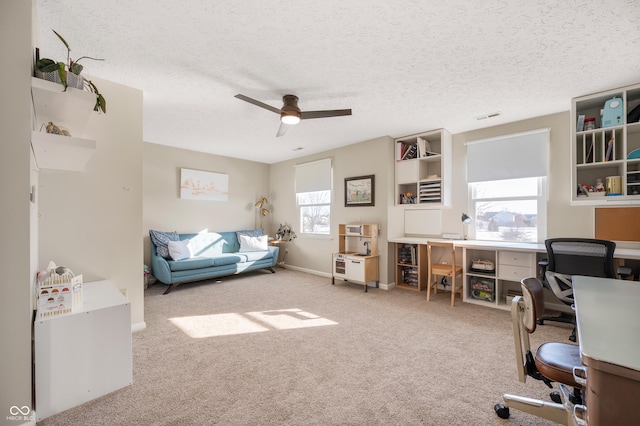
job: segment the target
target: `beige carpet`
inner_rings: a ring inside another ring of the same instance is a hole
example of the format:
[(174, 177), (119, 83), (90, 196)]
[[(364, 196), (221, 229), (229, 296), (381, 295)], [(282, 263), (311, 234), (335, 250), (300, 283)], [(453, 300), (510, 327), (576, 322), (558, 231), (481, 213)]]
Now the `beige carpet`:
[[(513, 410), (510, 420), (498, 419), (492, 408), (504, 392), (547, 399), (548, 388), (541, 382), (530, 379), (525, 386), (517, 381), (517, 377), (509, 312), (457, 302), (455, 309), (449, 306), (449, 293), (440, 293), (427, 304), (425, 294), (399, 289), (389, 291), (371, 288), (364, 294), (361, 286), (342, 282), (332, 287), (331, 279), (278, 268), (276, 274), (261, 272), (182, 286), (163, 296), (164, 285), (153, 285), (146, 290), (145, 305), (146, 330), (133, 334), (134, 385), (41, 421), (38, 425), (419, 425), (547, 425), (552, 423)], [(570, 327), (550, 324), (538, 328), (532, 344), (547, 340), (567, 341)]]

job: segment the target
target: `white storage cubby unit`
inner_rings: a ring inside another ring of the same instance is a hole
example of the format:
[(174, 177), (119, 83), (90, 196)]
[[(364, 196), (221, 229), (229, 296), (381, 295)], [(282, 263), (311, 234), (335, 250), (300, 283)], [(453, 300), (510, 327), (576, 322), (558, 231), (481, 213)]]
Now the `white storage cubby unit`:
[[(572, 204), (608, 205), (613, 204), (640, 204), (640, 121), (640, 84), (594, 94), (573, 99), (571, 112), (572, 174)], [(608, 177), (620, 177), (620, 190), (618, 194), (582, 192), (579, 188), (583, 185), (594, 187), (599, 178), (605, 185)], [(594, 128), (590, 129), (592, 122)], [(585, 121), (590, 124), (585, 126)]]
[(84, 283), (82, 308), (72, 313), (50, 316), (42, 318), (37, 314), (34, 326), (35, 402), (37, 421), (79, 405), (131, 384), (132, 376), (131, 305), (124, 295), (109, 281), (96, 281)]
[[(464, 257), (465, 266), (464, 297), (465, 302), (506, 309), (510, 308), (509, 300), (512, 295), (520, 293), (520, 283), (523, 278), (536, 276), (536, 253), (520, 251), (465, 248)], [(494, 271), (487, 271), (477, 270), (472, 267), (474, 260), (483, 260), (490, 261), (494, 266)]]
[[(38, 168), (72, 171), (82, 171), (96, 149), (96, 140), (83, 138), (84, 131), (96, 101), (96, 96), (90, 92), (72, 88), (63, 91), (63, 85), (32, 77), (32, 97), (35, 117), (31, 140), (32, 147)], [(72, 137), (48, 133), (44, 129), (49, 122), (66, 129), (71, 133)]]
[(450, 133), (444, 129), (440, 129), (395, 139), (395, 184), (395, 204), (409, 207), (413, 206), (422, 208), (450, 206), (451, 202), (451, 170), (452, 138)]

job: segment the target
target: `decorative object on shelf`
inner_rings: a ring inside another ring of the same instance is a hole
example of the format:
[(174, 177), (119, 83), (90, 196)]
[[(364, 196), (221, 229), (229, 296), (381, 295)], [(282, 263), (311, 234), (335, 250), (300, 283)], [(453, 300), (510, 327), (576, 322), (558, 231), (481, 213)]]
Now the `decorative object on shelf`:
[(347, 178), (345, 178), (345, 207), (364, 206), (375, 206), (375, 175), (368, 175), (366, 176), (362, 176)]
[(615, 126), (623, 124), (623, 105), (622, 98), (618, 97), (614, 97), (614, 98), (607, 100), (604, 105), (602, 116), (602, 122), (601, 127), (603, 128)]
[(60, 135), (64, 136), (68, 136), (70, 137), (71, 135), (69, 131), (60, 127), (51, 122), (52, 121), (48, 122), (45, 128), (46, 132), (46, 133)]
[(280, 224), (280, 226), (277, 232), (276, 233), (276, 239), (282, 241), (290, 241), (298, 237), (292, 229), (291, 226), (286, 224), (284, 225)]
[(472, 219), (472, 218), (465, 213), (462, 213), (461, 219), (463, 230), (463, 239), (467, 241), (467, 225), (471, 224), (473, 220)]
[(69, 313), (76, 311), (82, 307), (82, 293), (83, 275), (76, 276), (68, 267), (62, 266), (56, 266), (54, 262), (50, 261), (46, 271), (42, 271), (37, 274), (37, 313), (40, 318)]
[(266, 207), (269, 203), (268, 199), (266, 197), (262, 197), (259, 201), (255, 203), (255, 207), (259, 210), (258, 211), (260, 218), (260, 228), (262, 228), (263, 222), (263, 217), (269, 216), (270, 212)]
[(225, 174), (181, 168), (180, 195), (180, 199), (187, 199), (217, 201), (228, 201), (228, 186), (229, 176)]
[(96, 102), (94, 107), (94, 111), (101, 111), (106, 114), (106, 100), (92, 81), (86, 80), (80, 76), (83, 69), (82, 65), (77, 62), (83, 59), (88, 59), (102, 61), (105, 59), (83, 56), (75, 60), (70, 57), (70, 53), (71, 49), (65, 39), (56, 31), (52, 30), (67, 48), (67, 62), (57, 62), (48, 58), (39, 59), (39, 51), (36, 49), (36, 56), (35, 73), (36, 77), (62, 84), (65, 91), (70, 86), (79, 89), (85, 88), (90, 92), (96, 94)]
[(609, 176), (607, 177), (606, 178), (606, 190), (607, 196), (617, 195), (621, 195), (621, 176)]

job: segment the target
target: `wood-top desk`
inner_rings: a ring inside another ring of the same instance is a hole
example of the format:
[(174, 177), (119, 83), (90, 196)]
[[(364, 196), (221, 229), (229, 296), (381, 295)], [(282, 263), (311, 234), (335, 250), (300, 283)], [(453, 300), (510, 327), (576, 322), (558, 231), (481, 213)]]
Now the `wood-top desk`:
[(577, 276), (573, 280), (577, 322), (577, 329), (580, 345), (582, 362), (588, 369), (586, 399), (589, 426), (636, 424), (640, 416), (640, 282)]

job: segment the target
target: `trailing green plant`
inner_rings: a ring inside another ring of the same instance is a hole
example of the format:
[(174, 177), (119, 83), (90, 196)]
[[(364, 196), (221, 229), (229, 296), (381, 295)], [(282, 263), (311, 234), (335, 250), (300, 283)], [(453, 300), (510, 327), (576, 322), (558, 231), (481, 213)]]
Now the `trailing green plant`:
[[(52, 30), (56, 35), (60, 39), (67, 49), (67, 62), (55, 61), (48, 58), (44, 58), (36, 60), (36, 69), (44, 73), (57, 72), (66, 92), (67, 86), (67, 73), (71, 72), (79, 77), (84, 67), (78, 62), (83, 59), (88, 59), (102, 61), (105, 59), (82, 56), (74, 61), (70, 56), (71, 49), (69, 45), (63, 37), (56, 31)], [(83, 79), (84, 88), (90, 92), (96, 95), (96, 103), (94, 107), (94, 111), (101, 111), (106, 114), (106, 100), (92, 81)]]

